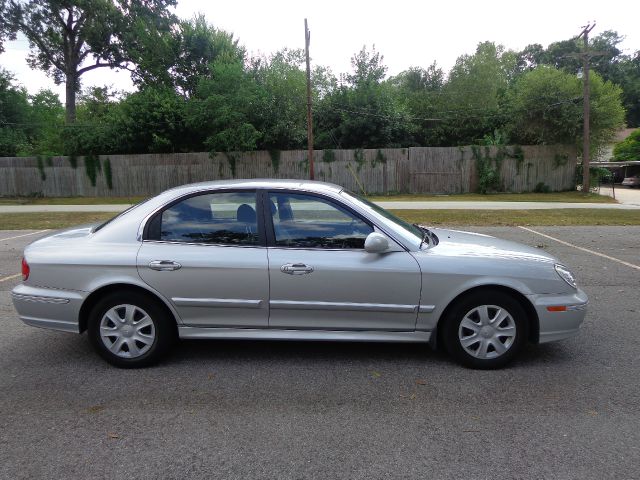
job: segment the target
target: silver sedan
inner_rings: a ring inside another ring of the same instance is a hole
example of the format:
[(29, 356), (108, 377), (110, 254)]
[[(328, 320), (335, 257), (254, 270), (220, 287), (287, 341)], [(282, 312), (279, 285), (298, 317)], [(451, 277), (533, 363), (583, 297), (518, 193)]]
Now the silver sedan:
[(318, 182), (270, 180), (239, 180), (195, 184), (174, 188), (137, 205), (104, 224), (80, 227), (56, 233), (32, 243), (25, 249), (22, 267), (23, 281), (11, 294), (20, 318), (29, 325), (74, 333), (87, 332), (92, 345), (105, 360), (119, 367), (147, 366), (159, 360), (178, 338), (421, 342), (444, 348), (459, 362), (473, 368), (498, 368), (515, 358), (526, 342), (541, 343), (575, 336), (586, 314), (587, 299), (568, 268), (543, 251), (485, 235), (411, 225), (366, 200), (335, 185)]

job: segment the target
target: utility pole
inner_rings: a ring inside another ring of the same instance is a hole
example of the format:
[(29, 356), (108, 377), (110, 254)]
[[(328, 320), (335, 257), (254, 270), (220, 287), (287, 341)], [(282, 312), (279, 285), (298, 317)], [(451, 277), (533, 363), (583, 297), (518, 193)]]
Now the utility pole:
[(588, 23), (576, 38), (583, 37), (584, 44), (582, 52), (569, 54), (565, 56), (581, 59), (583, 65), (582, 69), (583, 89), (583, 150), (582, 155), (583, 181), (582, 190), (584, 194), (588, 194), (590, 190), (590, 174), (589, 170), (590, 164), (590, 84), (589, 80), (590, 64), (590, 60), (594, 57), (608, 54), (604, 51), (597, 52), (589, 50), (588, 38), (589, 34), (596, 25), (595, 20), (593, 24)]
[(308, 27), (307, 18), (304, 19), (305, 31), (305, 43), (306, 65), (307, 93), (307, 123), (308, 143), (309, 179), (314, 180), (314, 159), (313, 157), (314, 149), (312, 115), (311, 80), (310, 61), (309, 53), (310, 35)]
[(582, 190), (584, 195), (590, 193), (590, 94), (589, 71), (589, 64), (591, 56), (588, 50), (588, 35), (595, 26), (595, 21), (593, 25), (587, 24), (583, 29), (580, 35), (583, 36), (584, 45), (582, 57), (583, 61), (583, 149), (582, 156), (583, 178), (583, 183)]

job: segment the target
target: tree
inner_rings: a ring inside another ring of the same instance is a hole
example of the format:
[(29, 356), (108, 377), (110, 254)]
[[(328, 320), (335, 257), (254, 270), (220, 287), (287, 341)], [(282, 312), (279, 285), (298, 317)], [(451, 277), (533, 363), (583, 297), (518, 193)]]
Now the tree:
[(613, 152), (614, 156), (614, 161), (640, 161), (640, 129), (633, 132), (624, 140), (615, 145)]
[(29, 130), (31, 148), (27, 153), (31, 155), (60, 155), (64, 153), (63, 140), (60, 134), (64, 125), (64, 109), (56, 93), (48, 89), (44, 89), (29, 97), (30, 107), (31, 105), (29, 117), (31, 124)]
[(434, 62), (426, 69), (418, 67), (412, 67), (389, 80), (389, 85), (393, 87), (393, 94), (399, 109), (407, 112), (410, 116), (407, 126), (411, 133), (411, 138), (406, 146), (434, 145), (439, 143), (440, 139), (436, 138), (437, 130), (433, 128), (437, 122), (433, 120), (441, 110), (447, 110), (447, 106), (443, 104), (443, 90), (445, 83), (445, 73)]
[(255, 81), (248, 75), (242, 63), (222, 63), (213, 66), (212, 77), (201, 79), (195, 94), (187, 103), (186, 124), (188, 129), (196, 134), (196, 142), (211, 152), (222, 152), (255, 150), (263, 133), (256, 128), (258, 122), (257, 115), (262, 102), (259, 88)]
[(517, 58), (514, 52), (506, 51), (503, 47), (492, 42), (481, 42), (473, 55), (464, 55), (458, 58), (449, 75), (449, 79), (443, 90), (442, 109), (438, 116), (441, 120), (436, 125), (435, 130), (443, 145), (461, 145), (480, 142), (484, 136), (493, 132), (504, 123), (504, 114), (501, 107), (505, 95), (515, 75)]
[(28, 145), (27, 130), (29, 123), (29, 108), (28, 97), (25, 89), (16, 85), (13, 76), (5, 70), (0, 69), (0, 156), (15, 156)]
[(177, 55), (170, 70), (170, 74), (178, 91), (188, 97), (193, 95), (201, 78), (210, 77), (212, 73), (212, 68), (215, 63), (220, 62), (235, 63), (244, 61), (245, 51), (231, 33), (216, 28), (207, 22), (203, 15), (199, 15), (190, 20), (180, 22), (177, 34), (178, 42)]
[(304, 51), (283, 49), (267, 59), (254, 59), (248, 73), (257, 86), (260, 104), (256, 105), (256, 128), (264, 134), (258, 143), (258, 148), (270, 150), (303, 148), (306, 144), (307, 139), (306, 118), (306, 74), (302, 67), (304, 63)]
[(167, 38), (175, 19), (166, 7), (175, 5), (176, 0), (0, 0), (8, 3), (2, 17), (5, 30), (14, 34), (18, 30), (27, 37), (32, 51), (27, 60), (32, 68), (39, 68), (51, 75), (57, 84), (66, 82), (66, 119), (68, 123), (74, 122), (76, 117), (76, 95), (80, 87), (80, 79), (83, 74), (97, 68), (121, 68), (132, 69), (135, 65), (149, 68), (167, 57), (165, 50), (170, 47)]
[(345, 81), (355, 87), (364, 85), (379, 84), (385, 77), (388, 68), (383, 64), (384, 57), (376, 50), (374, 45), (370, 53), (364, 45), (359, 52), (352, 56), (351, 61), (353, 72), (345, 75)]
[[(548, 66), (542, 66), (521, 76), (510, 91), (506, 99), (508, 114), (506, 128), (512, 141), (524, 144), (550, 144), (561, 143), (581, 145), (583, 116), (582, 101), (582, 81), (575, 76)], [(624, 110), (621, 103), (621, 89), (612, 83), (604, 80), (595, 72), (590, 76), (591, 102), (591, 146), (594, 152), (608, 142), (624, 123)]]
[(373, 48), (370, 53), (364, 46), (361, 51), (355, 54), (351, 60), (353, 71), (343, 76), (341, 85), (321, 100), (316, 109), (317, 134), (316, 142), (319, 147), (332, 148), (377, 148), (399, 146), (410, 141), (411, 135), (407, 112), (402, 110), (393, 97), (393, 86), (383, 80), (387, 69), (383, 62), (383, 57)]
[(11, 26), (8, 21), (7, 0), (0, 0), (0, 53), (4, 53), (4, 42), (7, 40), (12, 40), (16, 38), (15, 32)]
[[(628, 126), (640, 126), (640, 55), (638, 51), (634, 56), (625, 55), (619, 46), (625, 38), (615, 31), (607, 30), (594, 37), (590, 41), (589, 49), (597, 54), (590, 60), (590, 68), (601, 75), (604, 80), (608, 80), (622, 87), (623, 93), (623, 102), (626, 112), (626, 122)], [(518, 69), (520, 73), (531, 70), (540, 65), (549, 65), (562, 70), (570, 74), (576, 74), (582, 67), (582, 61), (580, 55), (583, 50), (583, 42), (581, 38), (574, 38), (552, 43), (545, 49), (539, 44), (530, 45), (518, 54)]]

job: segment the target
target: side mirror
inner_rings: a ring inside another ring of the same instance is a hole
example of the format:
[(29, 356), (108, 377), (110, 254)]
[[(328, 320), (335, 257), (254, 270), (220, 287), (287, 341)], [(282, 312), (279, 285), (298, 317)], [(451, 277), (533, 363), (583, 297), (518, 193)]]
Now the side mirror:
[(365, 241), (364, 247), (366, 252), (371, 253), (382, 253), (388, 250), (389, 246), (389, 242), (387, 237), (377, 232), (371, 232), (367, 237)]

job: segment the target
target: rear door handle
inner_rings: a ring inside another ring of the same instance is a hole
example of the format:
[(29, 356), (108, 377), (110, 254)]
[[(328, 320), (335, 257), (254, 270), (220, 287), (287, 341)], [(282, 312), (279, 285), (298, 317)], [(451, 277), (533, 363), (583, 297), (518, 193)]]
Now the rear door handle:
[(284, 273), (294, 275), (300, 275), (312, 273), (314, 271), (313, 267), (300, 263), (296, 263), (294, 264), (286, 264), (281, 266), (280, 270)]
[(158, 271), (172, 271), (177, 270), (181, 268), (181, 264), (180, 263), (168, 260), (154, 260), (149, 263), (148, 266), (150, 269)]

